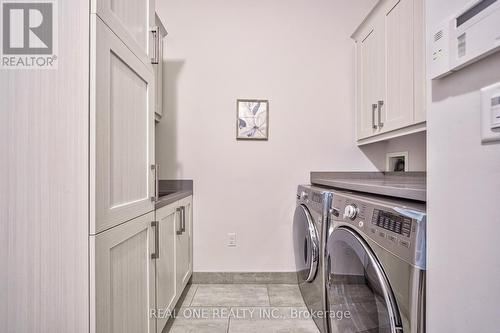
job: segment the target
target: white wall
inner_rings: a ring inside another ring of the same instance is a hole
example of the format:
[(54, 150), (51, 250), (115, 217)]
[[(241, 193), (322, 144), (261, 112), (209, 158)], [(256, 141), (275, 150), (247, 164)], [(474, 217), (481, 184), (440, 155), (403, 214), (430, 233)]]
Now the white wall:
[[(320, 0), (313, 2), (306, 0), (212, 1), (170, 0), (158, 2), (157, 8), (168, 30), (165, 97), (166, 119), (157, 126), (157, 160), (161, 167), (161, 178), (194, 178), (195, 189), (194, 228), (194, 271), (294, 271), (291, 227), (297, 184), (308, 183), (310, 170), (370, 171), (381, 165), (385, 168), (385, 152), (408, 147), (403, 139), (403, 144), (380, 143), (362, 151), (355, 146), (353, 71), (354, 48), (349, 36), (377, 1)], [(239, 142), (235, 140), (236, 98), (261, 98), (270, 100), (270, 138), (268, 142)], [(425, 168), (425, 134), (415, 150), (416, 171)], [(236, 232), (238, 247), (226, 248), (227, 232)]]
[[(500, 143), (482, 146), (480, 136), (480, 88), (500, 81), (500, 54), (496, 54), (451, 76), (433, 83), (428, 113), (428, 260), (428, 299), (427, 308), (428, 332), (498, 332), (500, 325), (499, 309), (500, 291), (500, 242)], [(466, 4), (469, 0), (427, 0), (428, 29)]]
[(393, 153), (408, 152), (408, 171), (426, 171), (426, 132), (420, 132), (389, 140), (375, 143), (359, 147), (375, 166), (379, 170), (386, 171), (386, 153)]

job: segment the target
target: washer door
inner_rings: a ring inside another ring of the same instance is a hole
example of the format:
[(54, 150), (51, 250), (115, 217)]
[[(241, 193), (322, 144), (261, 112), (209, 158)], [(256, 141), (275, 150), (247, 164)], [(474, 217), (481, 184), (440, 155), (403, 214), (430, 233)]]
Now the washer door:
[(331, 332), (358, 332), (389, 333), (402, 332), (401, 320), (395, 299), (387, 278), (380, 264), (372, 251), (361, 237), (351, 229), (340, 227), (332, 232), (328, 238), (326, 252), (326, 265), (327, 302)]
[(313, 219), (308, 209), (303, 205), (298, 205), (295, 211), (293, 224), (295, 259), (299, 283), (314, 281), (318, 267), (319, 259), (319, 251), (320, 247), (318, 233), (314, 224)]

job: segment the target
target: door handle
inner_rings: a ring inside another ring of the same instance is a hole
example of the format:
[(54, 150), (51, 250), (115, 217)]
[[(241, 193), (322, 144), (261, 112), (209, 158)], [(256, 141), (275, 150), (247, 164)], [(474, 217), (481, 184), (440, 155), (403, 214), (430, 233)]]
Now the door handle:
[(160, 59), (159, 58), (159, 38), (160, 38), (159, 34), (160, 34), (158, 25), (156, 26), (151, 29), (151, 32), (153, 36), (153, 56), (151, 59), (151, 63), (154, 64), (158, 64)]
[(157, 221), (153, 221), (152, 220), (151, 225), (154, 229), (155, 252), (152, 254), (151, 255), (151, 259), (157, 259), (160, 257), (159, 252), (159, 222)]
[(180, 213), (179, 214), (179, 223), (180, 224), (176, 225), (176, 233), (177, 235), (181, 235), (183, 233), (182, 226), (182, 207), (178, 207), (177, 209), (176, 207), (176, 212)]
[(383, 104), (384, 106), (384, 101), (380, 100), (382, 101), (378, 101), (377, 107), (378, 109), (378, 127), (381, 128), (383, 127), (384, 123), (382, 121), (382, 116), (381, 111)]
[(182, 222), (181, 226), (181, 230), (183, 234), (184, 233), (186, 229), (185, 218), (186, 214), (185, 213), (185, 206), (182, 206), (181, 209), (182, 215), (181, 224)]
[(372, 127), (373, 129), (377, 129), (377, 126), (375, 122), (375, 113), (377, 108), (377, 104), (372, 104)]
[(326, 283), (328, 288), (332, 287), (332, 275), (333, 273), (331, 271), (331, 259), (329, 254), (326, 259), (327, 259), (327, 266), (326, 271), (327, 281)]
[(151, 167), (151, 169), (154, 173), (155, 180), (155, 184), (154, 189), (155, 187), (154, 193), (155, 191), (154, 196), (151, 197), (151, 201), (153, 202), (157, 202), (159, 199), (159, 165), (157, 164), (152, 164)]

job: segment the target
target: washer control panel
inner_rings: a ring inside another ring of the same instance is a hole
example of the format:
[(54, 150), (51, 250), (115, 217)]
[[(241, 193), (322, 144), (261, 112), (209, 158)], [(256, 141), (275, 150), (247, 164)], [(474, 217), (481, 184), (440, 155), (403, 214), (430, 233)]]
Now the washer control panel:
[[(412, 211), (425, 212), (425, 206), (420, 207), (417, 203), (416, 207), (410, 208), (406, 206), (406, 202), (401, 202), (389, 199), (378, 199), (366, 198), (350, 193), (334, 193), (330, 213), (330, 218), (334, 224), (335, 221), (344, 223), (356, 230), (375, 242), (382, 247), (406, 261), (413, 263), (418, 260), (415, 253), (419, 251), (416, 240), (419, 236), (419, 221), (406, 211)], [(425, 227), (422, 232), (425, 234)]]
[(410, 238), (412, 223), (412, 219), (410, 218), (395, 214), (390, 212), (377, 209), (374, 209), (371, 222), (372, 224), (384, 229)]

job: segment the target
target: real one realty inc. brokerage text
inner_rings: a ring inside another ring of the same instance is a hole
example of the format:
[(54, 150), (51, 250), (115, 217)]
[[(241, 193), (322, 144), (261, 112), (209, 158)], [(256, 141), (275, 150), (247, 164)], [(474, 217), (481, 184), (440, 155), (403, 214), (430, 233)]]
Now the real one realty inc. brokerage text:
[(171, 311), (167, 309), (150, 309), (150, 317), (159, 319), (174, 318), (180, 317), (187, 319), (261, 319), (292, 319), (327, 318), (339, 320), (347, 319), (351, 319), (351, 315), (350, 311), (310, 311), (304, 308), (280, 308), (276, 307), (252, 308), (217, 307), (209, 308), (188, 308), (176, 309)]

